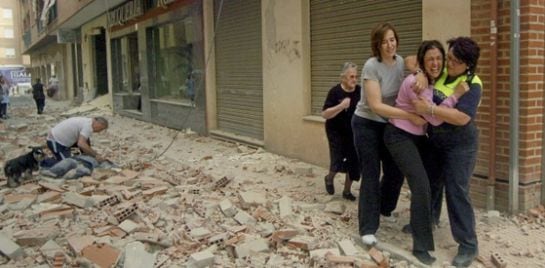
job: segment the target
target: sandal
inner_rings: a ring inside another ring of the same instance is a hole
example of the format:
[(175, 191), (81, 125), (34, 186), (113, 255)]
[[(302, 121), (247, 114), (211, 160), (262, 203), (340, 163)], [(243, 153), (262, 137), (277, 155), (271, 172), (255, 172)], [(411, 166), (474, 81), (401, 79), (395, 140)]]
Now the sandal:
[(343, 198), (351, 201), (355, 201), (356, 199), (357, 198), (353, 195), (352, 195), (350, 191), (347, 192), (343, 191), (342, 196)]
[(333, 195), (335, 192), (334, 185), (333, 181), (331, 181), (329, 180), (327, 174), (324, 178), (326, 192), (330, 195)]

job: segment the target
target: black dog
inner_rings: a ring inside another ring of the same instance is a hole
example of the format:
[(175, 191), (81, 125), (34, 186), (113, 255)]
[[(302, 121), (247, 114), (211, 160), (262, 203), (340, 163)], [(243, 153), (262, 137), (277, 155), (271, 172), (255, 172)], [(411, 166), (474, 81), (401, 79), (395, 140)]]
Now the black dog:
[(29, 177), (32, 173), (32, 171), (37, 171), (39, 168), (39, 162), (45, 158), (45, 154), (42, 147), (28, 147), (32, 150), (28, 153), (7, 161), (4, 167), (4, 173), (7, 178), (8, 182), (8, 187), (17, 187), (20, 183), (22, 177)]

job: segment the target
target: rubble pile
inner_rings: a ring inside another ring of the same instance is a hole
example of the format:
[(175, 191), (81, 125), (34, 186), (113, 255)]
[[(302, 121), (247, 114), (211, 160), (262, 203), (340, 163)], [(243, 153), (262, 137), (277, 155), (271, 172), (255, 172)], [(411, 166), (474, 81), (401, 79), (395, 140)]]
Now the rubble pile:
[[(331, 264), (354, 265), (361, 267), (387, 267), (388, 258), (374, 248), (368, 254), (362, 249), (357, 249), (349, 238), (336, 241), (332, 239), (339, 226), (334, 225), (327, 219), (315, 215), (318, 209), (341, 215), (345, 207), (340, 203), (324, 206), (299, 205), (288, 197), (270, 193), (247, 191), (243, 185), (235, 183), (229, 177), (215, 178), (202, 171), (179, 165), (175, 170), (178, 176), (171, 176), (151, 168), (141, 172), (125, 169), (117, 171), (109, 170), (95, 170), (92, 176), (74, 180), (53, 180), (44, 177), (37, 181), (31, 181), (15, 189), (2, 189), (1, 223), (0, 250), (7, 258), (1, 263), (25, 266), (47, 264), (53, 267), (61, 267), (65, 264), (80, 265), (92, 263), (101, 267), (121, 266), (126, 267), (169, 267), (173, 266), (204, 267), (211, 265), (242, 266), (258, 267), (263, 266), (279, 267), (305, 264), (309, 266), (327, 267)], [(156, 178), (152, 174), (162, 175)]]
[[(245, 146), (201, 137), (190, 131), (179, 132), (118, 116), (106, 115), (111, 121), (110, 130), (92, 137), (93, 146), (118, 167), (110, 169), (95, 169), (92, 175), (75, 180), (53, 179), (36, 174), (33, 179), (14, 189), (5, 187), (5, 178), (0, 177), (0, 265), (11, 267), (377, 267), (423, 267), (411, 254), (412, 236), (401, 232), (402, 226), (408, 223), (410, 193), (404, 189), (394, 215), (398, 222), (382, 222), (377, 235), (381, 242), (374, 248), (363, 247), (357, 234), (357, 203), (344, 200), (338, 195), (331, 196), (324, 193), (321, 174), (327, 172), (311, 165)], [(545, 209), (541, 206), (516, 217), (501, 216), (498, 211), (476, 211), (480, 257), (470, 267), (545, 267)], [(7, 124), (0, 124), (0, 164), (24, 152), (28, 145), (45, 144), (46, 131), (61, 119), (48, 115), (34, 116), (22, 108), (16, 116), (22, 120), (10, 119)], [(445, 212), (434, 234), (437, 250), (431, 254), (438, 258), (433, 267), (448, 267), (457, 247), (451, 236)], [(65, 113), (68, 117), (82, 113), (86, 116), (106, 113), (91, 107)]]

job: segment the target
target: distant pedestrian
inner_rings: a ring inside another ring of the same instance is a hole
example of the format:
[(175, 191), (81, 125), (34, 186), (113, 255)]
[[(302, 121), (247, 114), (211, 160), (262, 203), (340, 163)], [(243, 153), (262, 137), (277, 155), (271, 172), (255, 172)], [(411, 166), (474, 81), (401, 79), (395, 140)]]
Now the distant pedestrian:
[(10, 90), (10, 86), (6, 79), (2, 76), (0, 76), (0, 116), (3, 120), (8, 118), (7, 112), (7, 108), (9, 104), (10, 101), (9, 96)]
[(36, 82), (33, 86), (32, 85), (33, 90), (32, 92), (34, 100), (35, 100), (37, 108), (37, 113), (42, 115), (45, 104), (45, 100), (44, 89), (43, 84), (41, 84), (41, 80), (37, 77)]
[(52, 75), (48, 82), (47, 93), (48, 96), (50, 97), (54, 97), (58, 91), (59, 89), (59, 81), (56, 77), (56, 75)]

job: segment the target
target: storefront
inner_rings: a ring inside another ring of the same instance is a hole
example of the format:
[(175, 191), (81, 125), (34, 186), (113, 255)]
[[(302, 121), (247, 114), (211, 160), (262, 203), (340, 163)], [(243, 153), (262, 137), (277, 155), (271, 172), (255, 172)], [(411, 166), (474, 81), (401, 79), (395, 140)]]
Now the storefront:
[(109, 23), (111, 32), (110, 36), (112, 76), (112, 84), (114, 100), (114, 112), (131, 117), (178, 129), (189, 128), (200, 133), (205, 133), (204, 80), (203, 68), (202, 7), (201, 1), (129, 1), (110, 11)]

